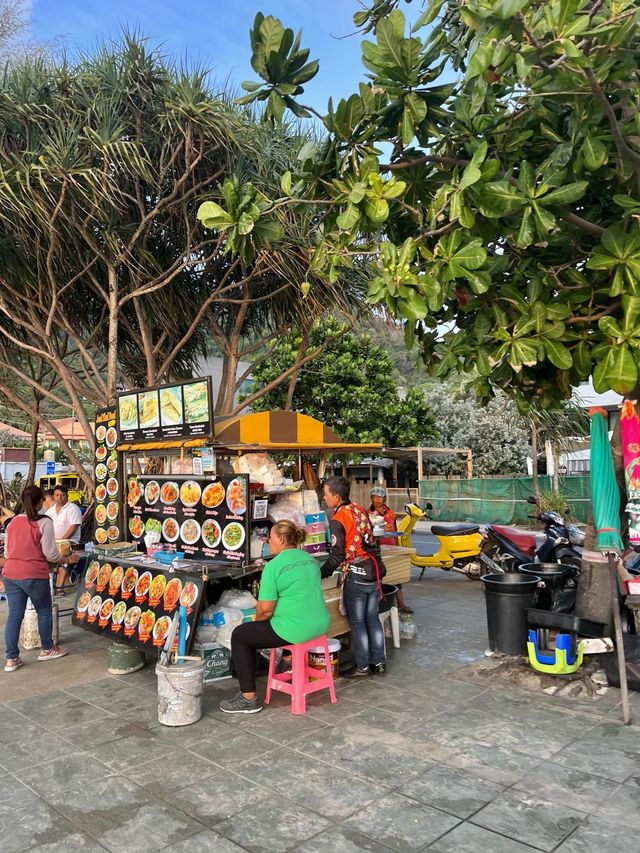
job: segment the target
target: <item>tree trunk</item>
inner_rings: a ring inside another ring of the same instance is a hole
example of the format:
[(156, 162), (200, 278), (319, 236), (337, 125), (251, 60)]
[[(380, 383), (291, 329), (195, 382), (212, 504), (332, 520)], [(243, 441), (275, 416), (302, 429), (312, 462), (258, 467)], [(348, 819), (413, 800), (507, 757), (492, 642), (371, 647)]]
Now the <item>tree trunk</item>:
[[(29, 465), (25, 486), (33, 485), (35, 478), (37, 458), (39, 421), (38, 417), (32, 416), (31, 421), (31, 435), (30, 442)], [(34, 394), (34, 405), (38, 410), (40, 402)]]
[(104, 401), (104, 406), (115, 403), (118, 355), (118, 323), (119, 311), (118, 298), (117, 275), (116, 269), (111, 264), (108, 268), (108, 345), (107, 368), (107, 393), (108, 399)]
[(538, 436), (537, 427), (534, 420), (530, 418), (531, 451), (532, 449), (532, 484), (535, 498), (539, 503), (541, 496), (540, 491), (538, 469)]
[(560, 489), (559, 478), (560, 478), (559, 471), (559, 457), (558, 446), (556, 442), (552, 442), (553, 473), (553, 490), (555, 494), (559, 494)]

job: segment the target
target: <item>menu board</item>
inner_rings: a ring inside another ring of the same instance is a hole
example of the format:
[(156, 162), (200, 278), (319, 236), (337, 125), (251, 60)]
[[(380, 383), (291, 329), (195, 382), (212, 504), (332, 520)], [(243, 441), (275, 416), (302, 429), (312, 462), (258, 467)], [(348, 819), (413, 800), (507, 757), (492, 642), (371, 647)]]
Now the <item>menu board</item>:
[(139, 478), (133, 476), (127, 477), (127, 526), (132, 541), (143, 540), (145, 533), (158, 532), (162, 542), (184, 552), (185, 556), (246, 565), (249, 558), (248, 475), (237, 475), (210, 479), (192, 479), (167, 477)]
[[(181, 604), (187, 606), (187, 654), (193, 643), (203, 590), (203, 580), (198, 576), (178, 576), (160, 568), (145, 569), (143, 564), (133, 565), (107, 558), (97, 558), (88, 563), (84, 577), (78, 588), (71, 623), (86, 630), (101, 634), (144, 651), (160, 650), (164, 644), (174, 616)], [(178, 648), (176, 636), (174, 648)]]
[(95, 441), (96, 445), (94, 463), (95, 500), (94, 521), (94, 542), (100, 545), (121, 540), (122, 526), (122, 500), (118, 453), (115, 448), (118, 442), (118, 434), (116, 424), (116, 411), (115, 407), (96, 410), (95, 421)]
[(207, 377), (159, 387), (123, 392), (117, 397), (118, 425), (121, 441), (125, 443), (210, 436), (213, 432), (212, 390), (211, 378)]

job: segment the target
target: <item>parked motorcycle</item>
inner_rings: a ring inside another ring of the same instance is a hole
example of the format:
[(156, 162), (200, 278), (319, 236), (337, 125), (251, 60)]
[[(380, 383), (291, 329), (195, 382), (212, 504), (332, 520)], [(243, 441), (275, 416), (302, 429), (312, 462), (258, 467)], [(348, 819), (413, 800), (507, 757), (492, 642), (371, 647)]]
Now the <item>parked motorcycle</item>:
[[(414, 534), (413, 541), (411, 534), (418, 520), (428, 520), (428, 515), (413, 503), (405, 505), (405, 515), (397, 525), (400, 545), (412, 549), (411, 563), (422, 570), (420, 576), (421, 580), (426, 568), (436, 568), (461, 573), (472, 579), (479, 579), (484, 570), (479, 559), (483, 538), (479, 531), (479, 525), (467, 523), (451, 524), (431, 524), (431, 536), (422, 541)], [(431, 505), (427, 503), (427, 509), (432, 509)], [(435, 536), (437, 543), (432, 542)]]
[[(481, 563), (492, 572), (516, 572), (520, 566), (532, 563), (542, 564), (540, 574), (549, 576), (544, 582), (553, 586), (550, 602), (551, 609), (571, 612), (575, 603), (577, 585), (580, 572), (585, 534), (576, 525), (566, 522), (560, 514), (554, 511), (544, 511), (533, 517), (544, 525), (544, 535), (540, 543), (535, 532), (502, 525), (486, 525), (485, 538), (480, 557)], [(553, 569), (554, 563), (566, 567), (565, 573)], [(535, 504), (535, 498), (528, 498), (528, 502)], [(542, 566), (548, 567), (546, 573)]]

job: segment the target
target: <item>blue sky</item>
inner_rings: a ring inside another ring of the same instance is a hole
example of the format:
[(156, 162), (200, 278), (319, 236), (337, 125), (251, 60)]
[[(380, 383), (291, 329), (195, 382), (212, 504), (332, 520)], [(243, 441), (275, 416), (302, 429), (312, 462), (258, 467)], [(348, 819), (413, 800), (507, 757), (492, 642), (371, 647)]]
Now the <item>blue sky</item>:
[(359, 36), (337, 39), (353, 32), (352, 15), (361, 7), (357, 0), (233, 0), (100, 0), (32, 0), (32, 36), (39, 40), (60, 39), (69, 51), (90, 48), (102, 39), (116, 36), (123, 26), (136, 28), (162, 45), (168, 53), (197, 60), (212, 68), (217, 80), (229, 78), (237, 87), (243, 79), (256, 79), (250, 64), (248, 32), (257, 11), (273, 14), (294, 30), (303, 29), (303, 45), (311, 49), (311, 58), (320, 58), (320, 73), (306, 88), (305, 101), (322, 111), (330, 94), (336, 99), (353, 93), (362, 77)]

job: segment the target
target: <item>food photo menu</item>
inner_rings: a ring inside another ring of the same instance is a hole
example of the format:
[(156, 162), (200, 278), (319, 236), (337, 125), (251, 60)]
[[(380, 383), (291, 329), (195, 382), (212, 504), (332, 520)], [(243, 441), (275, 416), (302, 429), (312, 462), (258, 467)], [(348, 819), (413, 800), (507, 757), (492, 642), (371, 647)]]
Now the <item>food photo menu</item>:
[(78, 589), (72, 619), (73, 624), (86, 630), (107, 635), (112, 639), (135, 647), (143, 651), (160, 650), (164, 644), (174, 616), (181, 604), (187, 607), (187, 654), (193, 642), (203, 589), (203, 582), (200, 576), (177, 576), (165, 570), (154, 568), (147, 570), (141, 565), (133, 566), (125, 562), (118, 563), (113, 559), (101, 558), (88, 563), (84, 578)]
[(131, 541), (142, 541), (146, 533), (157, 532), (161, 537), (161, 542), (173, 546), (189, 557), (247, 565), (249, 554), (248, 475), (238, 475), (215, 479), (182, 479), (167, 477), (140, 477), (130, 476), (127, 480), (127, 523)]
[(99, 545), (119, 541), (121, 537), (122, 511), (122, 500), (119, 473), (119, 461), (116, 446), (118, 442), (118, 434), (116, 426), (116, 411), (114, 407), (98, 409), (95, 416), (95, 438), (94, 479), (95, 486), (94, 541)]
[(147, 441), (199, 437), (212, 435), (213, 423), (211, 379), (209, 377), (165, 386), (125, 392), (118, 395), (117, 404), (119, 433), (123, 442)]

